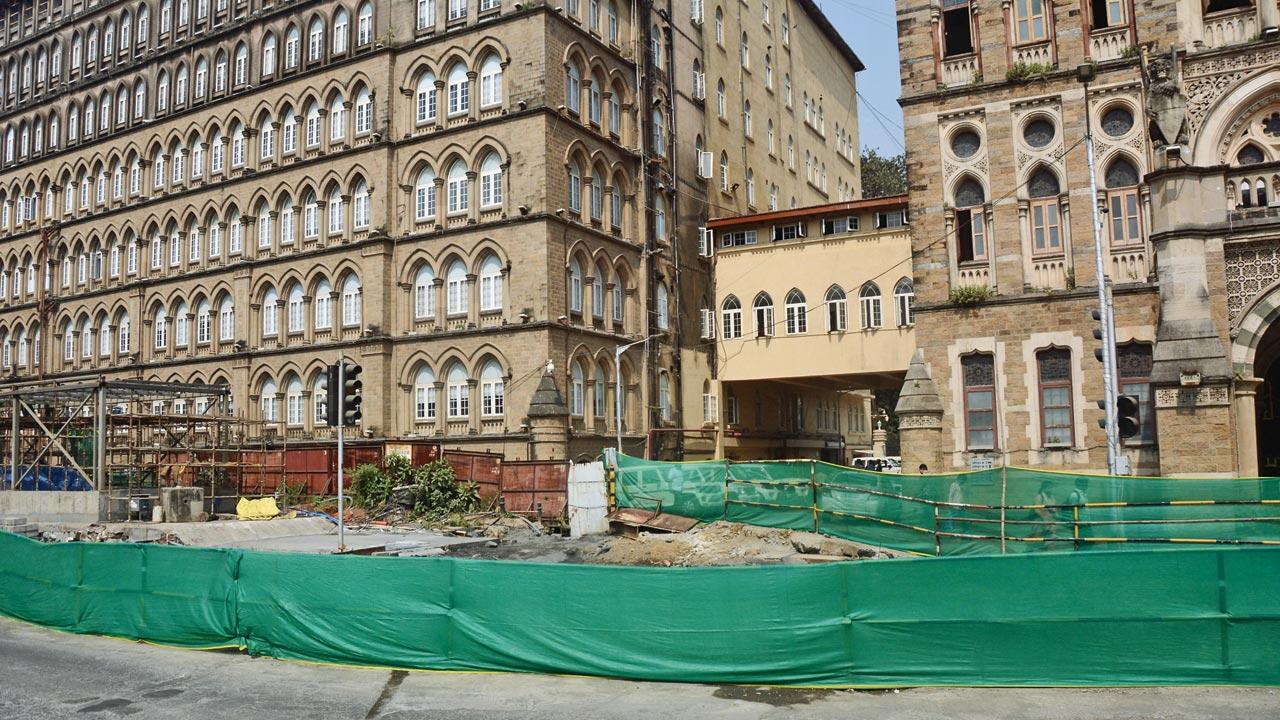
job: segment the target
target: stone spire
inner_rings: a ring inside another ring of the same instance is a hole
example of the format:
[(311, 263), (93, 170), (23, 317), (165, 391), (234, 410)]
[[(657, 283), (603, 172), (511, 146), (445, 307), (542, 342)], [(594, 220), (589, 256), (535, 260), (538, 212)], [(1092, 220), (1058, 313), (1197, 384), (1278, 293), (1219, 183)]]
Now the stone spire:
[(527, 415), (529, 423), (531, 460), (562, 460), (568, 457), (569, 421), (570, 411), (561, 394), (555, 381), (553, 364), (548, 361), (546, 370), (533, 394)]
[(941, 428), (943, 407), (934, 381), (925, 362), (922, 350), (916, 349), (904, 379), (895, 412), (899, 419), (899, 434), (902, 451), (902, 471), (909, 473), (917, 472), (921, 464), (926, 465), (931, 473), (940, 470), (942, 454), (941, 449), (942, 435)]

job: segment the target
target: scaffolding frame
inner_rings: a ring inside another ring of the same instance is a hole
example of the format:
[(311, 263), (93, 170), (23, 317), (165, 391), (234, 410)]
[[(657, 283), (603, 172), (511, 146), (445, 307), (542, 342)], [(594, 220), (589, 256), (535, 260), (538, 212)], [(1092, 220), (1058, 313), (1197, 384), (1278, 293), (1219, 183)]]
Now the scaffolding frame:
[[(196, 486), (205, 488), (205, 508), (213, 514), (226, 499), (270, 494), (287, 480), (283, 438), (269, 432), (265, 422), (233, 415), (227, 385), (111, 379), (101, 377), (66, 381), (34, 381), (0, 386), (0, 433), (0, 447), (5, 448), (1, 486), (19, 492), (28, 482), (37, 488), (42, 478), (52, 486), (56, 476), (66, 488), (97, 490), (105, 495), (105, 519), (127, 519), (130, 499), (158, 495), (161, 487)], [(115, 508), (124, 497), (125, 518)]]

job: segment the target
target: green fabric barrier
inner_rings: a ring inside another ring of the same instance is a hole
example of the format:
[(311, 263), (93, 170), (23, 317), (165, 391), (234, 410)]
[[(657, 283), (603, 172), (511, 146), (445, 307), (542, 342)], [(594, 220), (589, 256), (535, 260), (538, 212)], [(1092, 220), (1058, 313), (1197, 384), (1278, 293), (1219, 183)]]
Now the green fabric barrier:
[(286, 554), (125, 544), (44, 544), (0, 532), (0, 613), (66, 631), (102, 634), (188, 647), (238, 646), (260, 655), (323, 662), (450, 670), (489, 670), (597, 675), (656, 681), (854, 686), (1007, 685), (1280, 684), (1280, 548), (1226, 547), (1119, 552), (904, 559), (801, 566), (662, 568), (556, 565), (445, 558), (387, 558)]
[[(1280, 543), (1280, 478), (1224, 479), (1179, 479), (1089, 475), (1011, 468), (962, 473), (919, 475), (872, 472), (809, 460), (787, 461), (663, 463), (619, 455), (614, 497), (621, 507), (654, 507), (634, 498), (640, 495), (663, 499), (663, 510), (707, 521), (726, 519), (771, 527), (822, 531), (833, 536), (924, 554), (987, 554), (1112, 549), (1146, 549), (1169, 540), (1236, 543)], [(1039, 511), (1029, 505), (1060, 506)]]

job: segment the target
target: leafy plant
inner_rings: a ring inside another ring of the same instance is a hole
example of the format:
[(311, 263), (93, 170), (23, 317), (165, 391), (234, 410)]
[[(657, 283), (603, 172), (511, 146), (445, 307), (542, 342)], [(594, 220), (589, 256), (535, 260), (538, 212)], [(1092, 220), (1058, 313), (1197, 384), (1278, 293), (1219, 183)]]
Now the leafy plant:
[(1033, 63), (1019, 62), (1009, 67), (1006, 73), (1006, 80), (1010, 82), (1019, 82), (1046, 75), (1054, 69), (1051, 65), (1040, 63)]
[(282, 485), (280, 493), (280, 499), (284, 506), (296, 506), (301, 504), (309, 497), (307, 482), (304, 480), (297, 483), (290, 483), (286, 480)]
[(973, 305), (987, 300), (994, 296), (994, 292), (989, 286), (983, 285), (968, 285), (952, 288), (949, 294), (949, 299), (951, 303), (959, 305)]
[(393, 485), (391, 477), (388, 473), (383, 472), (377, 465), (369, 464), (364, 464), (359, 466), (353, 471), (350, 492), (351, 500), (356, 506), (367, 509), (373, 509), (381, 507), (389, 501)]
[(408, 489), (407, 499), (411, 505), (413, 515), (421, 518), (437, 519), (476, 511), (480, 506), (480, 498), (478, 489), (474, 482), (459, 483), (452, 468), (446, 461), (438, 460), (412, 470), (413, 483)]

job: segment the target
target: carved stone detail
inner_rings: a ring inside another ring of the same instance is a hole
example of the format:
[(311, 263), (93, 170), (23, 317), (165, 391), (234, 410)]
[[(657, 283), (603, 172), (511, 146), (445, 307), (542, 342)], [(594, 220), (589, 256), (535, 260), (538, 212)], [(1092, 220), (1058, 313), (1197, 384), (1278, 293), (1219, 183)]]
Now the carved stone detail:
[(1215, 386), (1156, 388), (1155, 399), (1157, 408), (1176, 408), (1230, 406), (1230, 395), (1229, 388), (1223, 384)]
[(1224, 251), (1228, 317), (1229, 323), (1234, 326), (1238, 321), (1245, 308), (1250, 306), (1259, 294), (1273, 285), (1280, 276), (1280, 239), (1242, 245), (1228, 244)]

